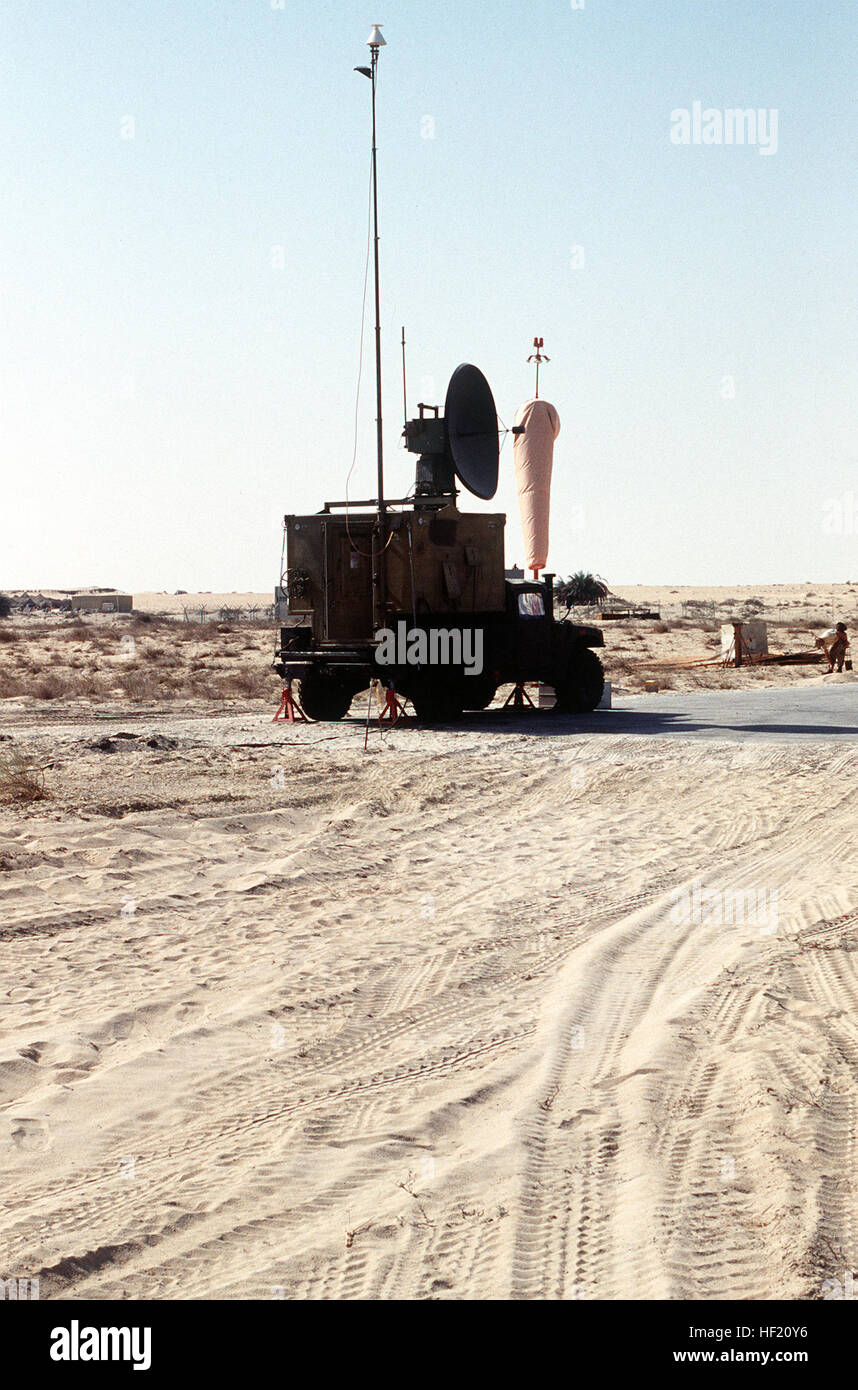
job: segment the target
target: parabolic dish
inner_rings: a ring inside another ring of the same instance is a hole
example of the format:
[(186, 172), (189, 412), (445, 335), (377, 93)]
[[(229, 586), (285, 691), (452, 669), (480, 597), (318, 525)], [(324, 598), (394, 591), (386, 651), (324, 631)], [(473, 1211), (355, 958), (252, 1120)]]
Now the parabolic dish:
[(472, 364), (462, 364), (454, 372), (449, 383), (445, 406), (445, 418), (450, 455), (458, 478), (471, 493), (484, 500), (492, 499), (497, 491), (499, 464), (499, 443), (497, 414), (492, 391), (483, 373)]

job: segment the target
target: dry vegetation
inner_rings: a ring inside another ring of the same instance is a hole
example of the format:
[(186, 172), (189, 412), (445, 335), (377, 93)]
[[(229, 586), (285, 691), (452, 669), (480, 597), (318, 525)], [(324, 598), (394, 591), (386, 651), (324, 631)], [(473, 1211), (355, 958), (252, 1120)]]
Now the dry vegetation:
[(24, 804), (42, 800), (47, 796), (44, 769), (35, 757), (16, 747), (0, 749), (0, 802)]
[(99, 615), (87, 620), (11, 619), (0, 625), (0, 699), (33, 698), (40, 701), (141, 702), (189, 699), (197, 701), (276, 699), (279, 681), (270, 668), (274, 643), (271, 625), (191, 624), (141, 615), (130, 621)]
[[(0, 622), (0, 700), (72, 701), (100, 705), (185, 701), (213, 705), (225, 701), (263, 701), (276, 705), (281, 687), (271, 668), (275, 626), (269, 622), (186, 622), (178, 615), (142, 611), (130, 619), (105, 614), (74, 618), (13, 618)], [(756, 596), (719, 595), (716, 601), (694, 598), (695, 590), (673, 590), (667, 595), (651, 594), (645, 601), (661, 611), (658, 619), (605, 621), (604, 666), (616, 693), (643, 691), (646, 681), (657, 680), (661, 689), (682, 691), (796, 683), (821, 675), (823, 665), (724, 669), (719, 665), (720, 624), (735, 616), (760, 617), (768, 623), (770, 651), (811, 651), (815, 633), (830, 625), (835, 614), (855, 630), (850, 586), (829, 586), (825, 592), (784, 586), (764, 591), (765, 601)], [(585, 610), (576, 610), (572, 617), (599, 621)]]

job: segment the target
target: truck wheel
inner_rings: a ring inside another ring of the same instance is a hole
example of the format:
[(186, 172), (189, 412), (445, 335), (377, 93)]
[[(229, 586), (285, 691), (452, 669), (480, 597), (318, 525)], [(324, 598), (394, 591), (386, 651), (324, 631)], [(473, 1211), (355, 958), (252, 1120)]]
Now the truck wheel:
[(428, 684), (413, 691), (410, 697), (414, 706), (419, 722), (429, 724), (452, 722), (461, 716), (464, 707), (460, 693), (443, 686)]
[(463, 707), (469, 710), (484, 710), (493, 702), (497, 689), (497, 683), (493, 677), (468, 677), (464, 681), (465, 698)]
[(604, 690), (604, 672), (601, 662), (591, 650), (584, 649), (571, 655), (564, 674), (555, 684), (556, 710), (562, 713), (583, 713), (595, 710), (601, 701)]
[(300, 679), (300, 702), (305, 712), (312, 720), (320, 722), (332, 722), (341, 720), (348, 712), (356, 692), (332, 678), (313, 673), (309, 673)]

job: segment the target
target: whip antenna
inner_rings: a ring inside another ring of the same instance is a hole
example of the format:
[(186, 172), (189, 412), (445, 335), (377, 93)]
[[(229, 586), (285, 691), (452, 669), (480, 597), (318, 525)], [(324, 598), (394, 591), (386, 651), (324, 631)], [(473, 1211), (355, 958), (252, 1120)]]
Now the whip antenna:
[(371, 68), (359, 67), (354, 69), (371, 80), (372, 92), (372, 164), (376, 327), (377, 443), (377, 516), (378, 544), (373, 557), (373, 606), (376, 625), (380, 627), (384, 621), (385, 583), (384, 560), (387, 524), (384, 494), (381, 352), (379, 249), (376, 104), (377, 71), (380, 48), (387, 45), (379, 25), (374, 25), (367, 43), (371, 50)]

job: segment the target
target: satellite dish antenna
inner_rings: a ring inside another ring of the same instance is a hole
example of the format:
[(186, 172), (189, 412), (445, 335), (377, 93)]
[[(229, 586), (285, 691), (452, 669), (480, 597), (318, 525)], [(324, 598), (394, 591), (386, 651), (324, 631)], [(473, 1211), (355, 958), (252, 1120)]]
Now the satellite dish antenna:
[(470, 364), (462, 364), (455, 370), (450, 380), (446, 397), (445, 415), (448, 449), (457, 476), (468, 491), (485, 501), (493, 498), (497, 490), (499, 466), (499, 442), (497, 414), (493, 395), (487, 379), (478, 368)]
[(492, 391), (483, 373), (472, 364), (463, 364), (456, 369), (449, 382), (443, 418), (437, 406), (419, 405), (419, 419), (407, 420), (404, 433), (406, 449), (420, 456), (417, 468), (416, 497), (430, 499), (438, 503), (456, 496), (456, 478), (473, 494), (486, 501), (494, 497), (498, 487), (499, 455), (498, 419)]

